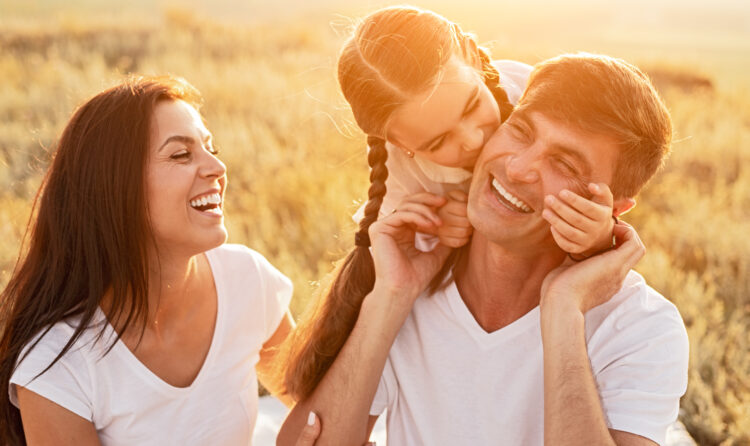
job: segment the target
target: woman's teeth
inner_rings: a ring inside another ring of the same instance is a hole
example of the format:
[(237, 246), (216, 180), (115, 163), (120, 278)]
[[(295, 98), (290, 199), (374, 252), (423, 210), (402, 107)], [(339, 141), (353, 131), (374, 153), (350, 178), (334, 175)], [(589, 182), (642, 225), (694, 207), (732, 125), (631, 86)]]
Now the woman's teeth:
[(532, 212), (532, 209), (522, 201), (511, 194), (503, 188), (497, 179), (493, 179), (492, 184), (494, 190), (508, 202), (521, 211), (525, 213), (528, 213)]
[(202, 211), (221, 209), (217, 206), (221, 204), (221, 198), (220, 194), (216, 193), (214, 194), (210, 194), (194, 200), (191, 200), (190, 203), (191, 207), (195, 208)]

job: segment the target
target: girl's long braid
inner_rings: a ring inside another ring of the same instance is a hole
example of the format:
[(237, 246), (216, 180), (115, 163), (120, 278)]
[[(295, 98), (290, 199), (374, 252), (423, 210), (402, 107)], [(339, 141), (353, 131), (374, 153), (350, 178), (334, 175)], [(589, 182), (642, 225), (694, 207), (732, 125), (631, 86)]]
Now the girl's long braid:
[[(374, 264), (369, 247), (368, 227), (378, 219), (381, 204), (386, 192), (385, 182), (388, 175), (386, 166), (387, 154), (384, 139), (370, 136), (368, 140), (369, 149), (368, 160), (371, 169), (367, 203), (364, 214), (355, 237), (355, 247), (334, 272), (334, 278), (328, 289), (324, 292), (311, 313), (306, 314), (295, 333), (302, 333), (298, 336), (292, 335), (285, 343), (288, 361), (284, 382), (287, 393), (297, 400), (308, 398), (327, 372), (353, 329), (359, 314), (365, 296), (372, 291), (375, 280)], [(304, 334), (315, 332), (315, 336), (308, 338)]]

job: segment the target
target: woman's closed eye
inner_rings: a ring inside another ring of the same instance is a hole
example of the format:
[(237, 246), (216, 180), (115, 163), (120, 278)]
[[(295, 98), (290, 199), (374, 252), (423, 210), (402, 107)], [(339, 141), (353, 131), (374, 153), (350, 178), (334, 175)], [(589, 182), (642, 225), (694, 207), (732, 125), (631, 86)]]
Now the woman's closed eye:
[(191, 157), (191, 152), (188, 150), (180, 150), (180, 151), (173, 153), (170, 157), (171, 159), (178, 160), (184, 160), (189, 159), (190, 155)]

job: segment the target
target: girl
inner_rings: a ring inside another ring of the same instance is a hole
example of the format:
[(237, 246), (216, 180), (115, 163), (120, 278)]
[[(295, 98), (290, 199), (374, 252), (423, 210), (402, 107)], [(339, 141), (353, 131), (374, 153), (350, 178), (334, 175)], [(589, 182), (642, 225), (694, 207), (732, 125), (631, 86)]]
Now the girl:
[[(366, 134), (369, 147), (368, 161), (371, 168), (368, 201), (360, 212), (359, 229), (355, 236), (355, 248), (334, 273), (334, 279), (315, 308), (301, 323), (285, 347), (288, 360), (285, 383), (294, 399), (306, 399), (321, 380), (352, 330), (364, 297), (372, 290), (375, 276), (369, 245), (368, 228), (381, 216), (423, 204), (438, 210), (438, 216), (426, 230), (437, 236), (443, 245), (459, 248), (469, 240), (471, 228), (466, 215), (466, 193), (480, 149), (513, 110), (512, 102), (519, 100), (531, 68), (518, 62), (504, 61), (493, 64), (487, 52), (455, 24), (432, 12), (410, 7), (393, 7), (377, 11), (364, 19), (341, 51), (338, 68), (339, 83), (359, 126)], [(612, 245), (612, 196), (606, 185), (591, 185), (577, 193), (593, 196), (585, 207), (565, 207), (581, 218), (572, 218), (560, 205), (572, 202), (562, 197), (541, 215), (551, 223), (551, 233), (563, 251), (587, 255)], [(532, 212), (527, 206), (511, 197), (497, 197), (504, 205), (523, 212)], [(439, 286), (455, 260), (455, 255), (429, 285), (433, 290)], [(428, 252), (434, 245), (417, 238), (417, 248)]]
[(293, 327), (287, 308), (292, 283), (257, 253), (241, 245), (224, 245), (227, 235), (223, 219), (226, 170), (199, 113), (200, 94), (184, 80), (166, 77), (133, 79), (96, 95), (77, 110), (62, 134), (53, 163), (40, 190), (38, 212), (30, 230), (28, 253), (21, 259), (0, 299), (3, 325), (0, 340), (0, 382), (9, 389), (0, 396), (0, 443), (13, 445), (30, 444), (82, 445), (249, 444), (257, 412), (257, 376), (274, 393), (279, 386), (268, 378), (273, 350)]

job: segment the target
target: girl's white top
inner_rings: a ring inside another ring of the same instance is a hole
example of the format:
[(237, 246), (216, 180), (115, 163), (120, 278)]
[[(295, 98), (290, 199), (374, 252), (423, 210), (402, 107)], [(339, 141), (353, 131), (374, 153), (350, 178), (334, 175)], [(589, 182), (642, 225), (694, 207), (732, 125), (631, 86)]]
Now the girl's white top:
[[(214, 335), (202, 368), (190, 387), (178, 388), (164, 382), (135, 357), (122, 341), (117, 341), (111, 351), (105, 355), (115, 333), (100, 310), (95, 317), (96, 323), (88, 328), (67, 353), (51, 368), (40, 376), (36, 377), (59, 353), (74, 331), (76, 320), (69, 320), (55, 324), (17, 368), (11, 378), (9, 388), (11, 401), (18, 406), (16, 386), (22, 386), (48, 399), (93, 423), (103, 445), (237, 445), (250, 443), (257, 414), (258, 396), (255, 367), (262, 346), (276, 330), (285, 312), (292, 294), (292, 283), (260, 254), (241, 245), (224, 245), (206, 253), (213, 274), (218, 302)], [(96, 339), (102, 324), (106, 324), (105, 336)]]

